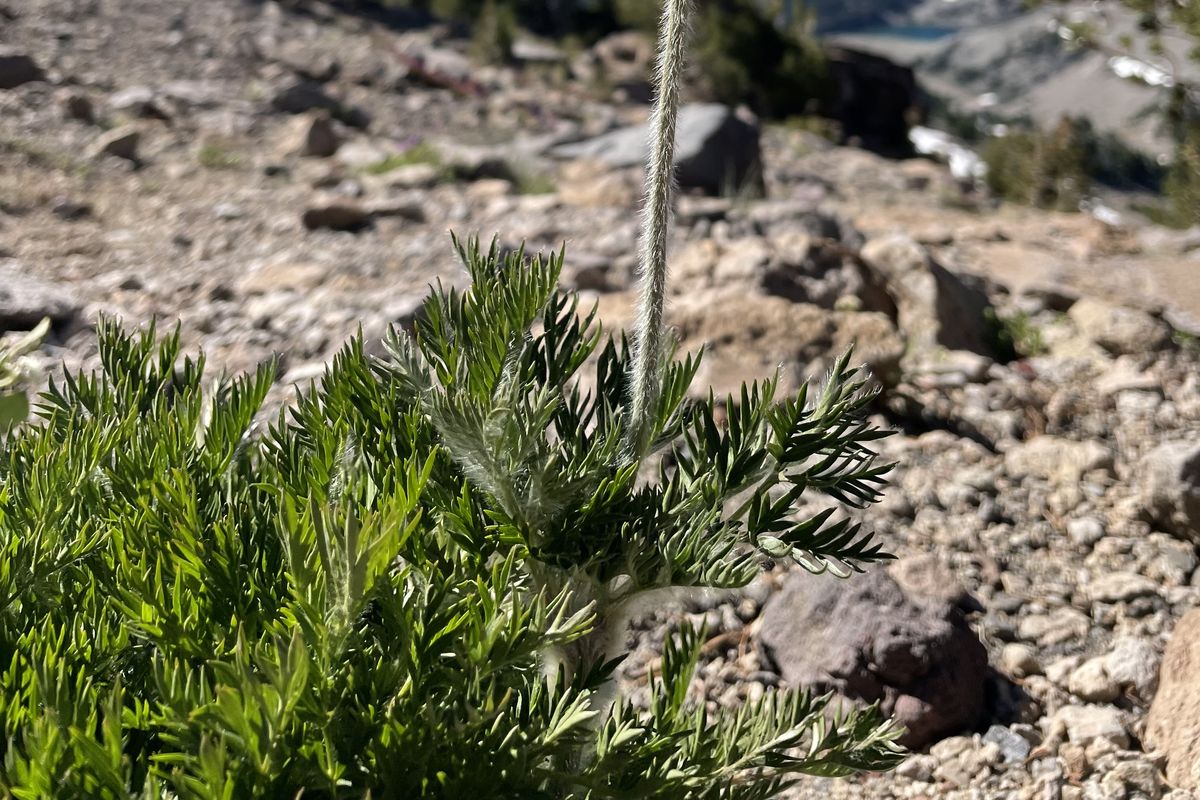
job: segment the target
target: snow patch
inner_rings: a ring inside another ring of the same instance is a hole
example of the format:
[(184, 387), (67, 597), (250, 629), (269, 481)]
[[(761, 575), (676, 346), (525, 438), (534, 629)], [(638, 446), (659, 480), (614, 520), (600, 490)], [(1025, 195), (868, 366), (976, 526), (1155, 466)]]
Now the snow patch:
[(1169, 73), (1147, 62), (1128, 56), (1114, 56), (1108, 60), (1107, 65), (1114, 74), (1124, 79), (1134, 79), (1139, 80), (1151, 86), (1170, 88), (1175, 85), (1175, 80)]
[(947, 163), (953, 176), (959, 180), (978, 179), (986, 175), (986, 165), (976, 153), (943, 131), (921, 126), (914, 126), (909, 133), (909, 139), (918, 153), (935, 157)]

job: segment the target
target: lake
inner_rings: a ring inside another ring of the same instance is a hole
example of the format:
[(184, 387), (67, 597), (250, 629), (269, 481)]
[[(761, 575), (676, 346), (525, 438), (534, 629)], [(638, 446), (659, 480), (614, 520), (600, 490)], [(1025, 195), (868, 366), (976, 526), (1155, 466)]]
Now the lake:
[(825, 32), (824, 36), (832, 37), (861, 36), (904, 39), (913, 41), (928, 42), (936, 41), (957, 32), (957, 28), (941, 26), (897, 26), (877, 25)]

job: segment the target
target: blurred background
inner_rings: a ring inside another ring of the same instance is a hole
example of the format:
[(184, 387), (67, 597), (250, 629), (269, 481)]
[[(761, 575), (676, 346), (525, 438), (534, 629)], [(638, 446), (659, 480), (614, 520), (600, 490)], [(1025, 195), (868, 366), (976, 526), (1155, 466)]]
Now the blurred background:
[[(698, 693), (730, 705), (780, 682), (835, 689), (854, 700), (879, 700), (911, 728), (917, 753), (894, 778), (808, 786), (796, 797), (1192, 798), (1200, 755), (1200, 623), (1179, 629), (1195, 659), (1159, 673), (1164, 646), (1200, 597), (1200, 9), (1196, 0), (1100, 0), (1084, 3), (979, 0), (698, 0), (680, 133), (669, 318), (687, 349), (708, 349), (697, 387), (727, 392), (778, 367), (792, 390), (852, 342), (885, 389), (872, 413), (897, 432), (883, 447), (899, 465), (885, 503), (867, 517), (901, 561), (845, 594), (770, 571), (745, 595), (657, 613), (638, 629), (646, 659), (673, 618), (706, 617), (710, 637)], [(565, 279), (613, 328), (629, 321), (658, 4), (647, 0), (0, 0), (0, 342), (0, 400), (34, 391), (63, 370), (95, 367), (95, 319), (109, 313), (132, 325), (179, 323), (185, 344), (229, 372), (277, 359), (276, 409), (315, 376), (360, 328), (372, 349), (389, 324), (410, 325), (430, 282), (463, 283), (447, 233), (474, 234), (535, 252), (567, 248)], [(625, 680), (631, 692), (647, 677), (635, 654)], [(0, 404), (0, 430), (26, 407)]]

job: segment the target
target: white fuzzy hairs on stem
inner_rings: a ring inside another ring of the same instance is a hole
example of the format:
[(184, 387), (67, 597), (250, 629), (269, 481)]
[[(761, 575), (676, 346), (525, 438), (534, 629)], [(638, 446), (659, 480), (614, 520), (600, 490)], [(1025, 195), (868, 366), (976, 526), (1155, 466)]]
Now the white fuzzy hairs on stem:
[(668, 229), (670, 220), (670, 204), (674, 181), (674, 157), (681, 77), (683, 72), (692, 0), (664, 0), (657, 67), (657, 96), (650, 127), (651, 146), (647, 164), (642, 232), (639, 247), (640, 300), (634, 335), (634, 345), (631, 369), (632, 384), (627, 446), (630, 456), (636, 459), (644, 454), (661, 387), (660, 364), (664, 351), (663, 320), (666, 294)]

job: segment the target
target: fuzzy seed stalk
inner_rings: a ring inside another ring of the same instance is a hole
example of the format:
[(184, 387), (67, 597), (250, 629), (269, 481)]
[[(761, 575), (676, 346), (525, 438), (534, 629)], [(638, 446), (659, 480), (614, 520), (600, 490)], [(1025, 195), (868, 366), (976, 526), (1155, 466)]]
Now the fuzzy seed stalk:
[(646, 169), (643, 223), (639, 247), (640, 299), (634, 334), (634, 346), (631, 367), (631, 394), (627, 447), (631, 458), (640, 458), (648, 448), (652, 422), (661, 389), (661, 364), (664, 348), (663, 318), (666, 293), (668, 228), (670, 221), (670, 204), (674, 180), (674, 157), (681, 77), (684, 68), (691, 0), (665, 0), (662, 14), (657, 67), (657, 94), (650, 127), (651, 146)]

